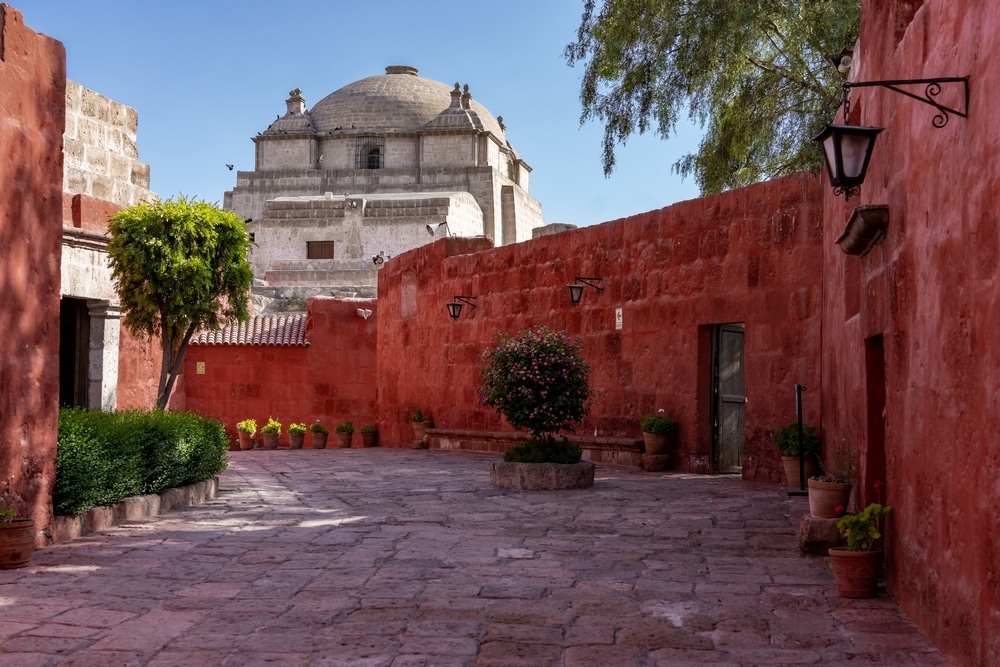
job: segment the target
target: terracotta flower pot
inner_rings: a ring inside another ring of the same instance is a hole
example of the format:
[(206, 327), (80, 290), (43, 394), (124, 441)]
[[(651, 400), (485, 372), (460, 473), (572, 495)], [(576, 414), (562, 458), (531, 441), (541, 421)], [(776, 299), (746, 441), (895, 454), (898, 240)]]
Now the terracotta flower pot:
[(10, 569), (26, 567), (29, 563), (34, 544), (35, 525), (33, 520), (27, 519), (21, 519), (11, 522), (0, 523), (0, 569)]
[(645, 453), (649, 455), (654, 455), (658, 456), (667, 454), (667, 434), (652, 434), (643, 432), (642, 434), (645, 446)]
[(433, 422), (428, 420), (429, 421), (415, 422), (411, 422), (413, 426), (415, 439), (414, 438), (413, 449), (425, 449), (429, 446), (423, 441), (426, 434), (426, 430), (433, 427)]
[[(798, 456), (781, 456), (789, 488), (801, 488), (799, 472), (800, 468), (800, 460)], [(807, 480), (813, 476), (816, 472), (816, 461), (811, 455), (807, 455), (804, 460), (805, 468), (805, 476)]]
[(312, 447), (315, 449), (325, 449), (327, 445), (328, 437), (329, 433), (316, 432), (312, 432)]
[(350, 448), (352, 445), (353, 432), (349, 433), (336, 432), (336, 437), (338, 445), (338, 448)]
[[(843, 515), (844, 509), (847, 507), (852, 489), (852, 484), (825, 482), (812, 479), (807, 479), (810, 514), (817, 517), (832, 518), (837, 518)], [(840, 512), (835, 509), (841, 507)]]
[(362, 433), (361, 435), (363, 447), (373, 447), (377, 446), (377, 433)]
[(882, 552), (878, 550), (870, 551), (852, 551), (842, 547), (829, 548), (830, 561), (838, 592), (841, 597), (852, 598), (870, 598), (876, 595)]
[(241, 450), (250, 450), (254, 448), (254, 439), (255, 433), (252, 433), (244, 431), (238, 431), (239, 444)]
[(301, 449), (304, 443), (305, 435), (304, 433), (295, 433), (289, 432), (289, 445), (290, 449)]
[(262, 436), (263, 440), (264, 448), (270, 450), (277, 449), (280, 436), (280, 434), (276, 433), (263, 433)]

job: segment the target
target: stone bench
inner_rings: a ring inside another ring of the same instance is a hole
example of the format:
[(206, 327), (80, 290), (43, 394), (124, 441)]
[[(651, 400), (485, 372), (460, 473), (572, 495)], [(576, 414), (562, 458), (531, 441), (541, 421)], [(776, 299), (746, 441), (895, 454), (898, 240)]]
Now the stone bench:
[[(426, 440), (430, 449), (475, 451), (502, 454), (511, 446), (530, 439), (530, 434), (519, 432), (505, 432), (434, 428), (426, 430)], [(642, 467), (643, 463), (644, 444), (641, 439), (609, 437), (584, 436), (569, 434), (568, 438), (579, 445), (583, 451), (581, 460), (625, 466)]]

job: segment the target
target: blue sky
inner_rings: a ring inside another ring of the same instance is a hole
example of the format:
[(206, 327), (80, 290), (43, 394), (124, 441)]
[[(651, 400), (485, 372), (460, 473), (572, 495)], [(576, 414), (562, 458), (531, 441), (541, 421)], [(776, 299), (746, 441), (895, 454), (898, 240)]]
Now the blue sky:
[(228, 162), (243, 170), (253, 170), (254, 146), (251, 139), (284, 111), (289, 90), (300, 87), (309, 107), (336, 89), (364, 77), (383, 73), (386, 65), (413, 65), (422, 76), (448, 83), (469, 83), (473, 97), (506, 122), (508, 139), (531, 168), (531, 194), (541, 202), (546, 222), (568, 222), (583, 226), (659, 208), (699, 195), (694, 180), (683, 180), (671, 170), (679, 157), (696, 149), (701, 130), (688, 124), (666, 141), (651, 134), (633, 137), (618, 153), (618, 167), (609, 179), (601, 169), (602, 126), (594, 121), (580, 127), (579, 87), (582, 69), (568, 67), (561, 52), (575, 38), (583, 0), (509, 0), (502, 2), (464, 2), (441, 0), (304, 0), (282, 3), (247, 0), (5, 0), (24, 14), (26, 25), (66, 44), (68, 78), (139, 111), (139, 159), (151, 165), (151, 188), (165, 198), (179, 193), (221, 203), (224, 192), (235, 185), (235, 174), (224, 167)]

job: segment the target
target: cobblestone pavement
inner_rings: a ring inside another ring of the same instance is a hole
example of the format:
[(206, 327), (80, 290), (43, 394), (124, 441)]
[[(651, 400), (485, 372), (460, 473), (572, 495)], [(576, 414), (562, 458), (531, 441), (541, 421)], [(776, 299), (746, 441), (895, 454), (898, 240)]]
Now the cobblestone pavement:
[(216, 501), (37, 551), (29, 569), (0, 571), (0, 665), (149, 666), (253, 665), (450, 666), (788, 665), (797, 664), (947, 665), (947, 661), (889, 599), (847, 600), (837, 597), (826, 559), (799, 556), (796, 538), (797, 521), (807, 508), (802, 498), (789, 499), (783, 488), (733, 478), (650, 473), (599, 465), (593, 489), (556, 492), (503, 491), (489, 486), (489, 454), (375, 448), (371, 449), (233, 452)]

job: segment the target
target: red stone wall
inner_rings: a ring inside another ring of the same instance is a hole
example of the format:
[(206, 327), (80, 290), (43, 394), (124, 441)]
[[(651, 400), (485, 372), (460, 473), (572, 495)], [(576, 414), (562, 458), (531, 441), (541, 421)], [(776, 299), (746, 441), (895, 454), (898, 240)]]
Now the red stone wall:
[[(998, 227), (1000, 164), (995, 156), (1000, 136), (994, 117), (1000, 93), (993, 83), (1000, 68), (1000, 7), (994, 3), (945, 0), (863, 2), (862, 30), (854, 79), (861, 81), (970, 75), (969, 119), (953, 116), (943, 129), (933, 128), (934, 108), (887, 90), (874, 88), (852, 91), (852, 122), (886, 127), (875, 147), (871, 168), (859, 198), (846, 203), (825, 187), (823, 402), (823, 433), (828, 439), (844, 432), (862, 452), (865, 503), (878, 499), (873, 483), (886, 481), (884, 497), (894, 508), (888, 530), (889, 585), (905, 610), (958, 665), (1000, 665), (1000, 416), (1000, 329), (997, 325), (997, 306), (1000, 301), (1000, 233)], [(889, 206), (888, 237), (864, 258), (845, 255), (833, 244), (857, 204)], [(938, 99), (948, 105), (961, 104), (961, 94), (946, 85)], [(884, 424), (877, 395), (885, 390)]]
[[(379, 423), (384, 444), (408, 446), (412, 438), (408, 415), (417, 408), (430, 413), (438, 428), (499, 430), (504, 427), (494, 411), (477, 404), (481, 353), (497, 331), (514, 332), (528, 325), (543, 324), (584, 337), (584, 354), (592, 367), (591, 384), (598, 392), (579, 431), (587, 435), (639, 437), (638, 419), (661, 408), (679, 423), (683, 470), (710, 472), (711, 428), (708, 411), (708, 326), (736, 322), (745, 322), (746, 390), (744, 477), (780, 482), (780, 461), (768, 438), (771, 429), (794, 420), (794, 384), (800, 383), (816, 392), (806, 400), (806, 420), (819, 424), (819, 379), (821, 286), (821, 194), (815, 176), (801, 174), (623, 219), (491, 250), (488, 240), (446, 239), (393, 258), (382, 267), (379, 284), (378, 377)], [(601, 293), (587, 287), (579, 307), (571, 307), (566, 287), (577, 276), (603, 278)], [(459, 320), (450, 322), (444, 306), (456, 295), (475, 295), (477, 308), (465, 307)], [(615, 329), (615, 308), (623, 308), (623, 329)]]
[[(247, 418), (255, 418), (260, 428), (271, 415), (283, 424), (281, 446), (288, 446), (287, 426), (293, 422), (309, 423), (319, 420), (333, 431), (333, 424), (342, 421), (354, 421), (356, 432), (363, 423), (375, 423), (376, 327), (379, 312), (374, 301), (345, 301), (319, 297), (310, 299), (306, 336), (309, 345), (305, 347), (210, 345), (191, 345), (185, 357), (183, 393), (184, 408), (222, 420), (235, 440), (235, 423)], [(374, 312), (366, 321), (356, 313), (360, 307)], [(205, 362), (205, 375), (197, 375), (197, 362)], [(356, 446), (361, 437), (355, 433)], [(311, 439), (306, 437), (307, 448)]]
[(65, 52), (61, 43), (26, 28), (21, 14), (7, 5), (0, 5), (0, 278), (0, 320), (6, 328), (0, 340), (0, 501), (35, 519), (38, 530), (46, 529), (51, 520), (51, 492), (55, 471), (59, 386), (59, 302), (62, 202), (62, 163), (61, 140), (64, 126)]

